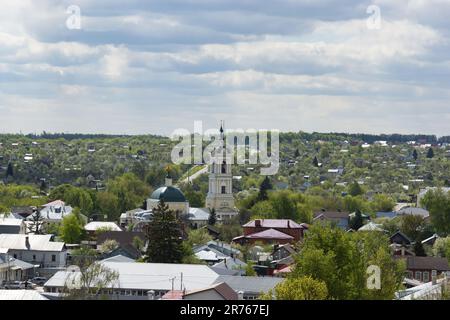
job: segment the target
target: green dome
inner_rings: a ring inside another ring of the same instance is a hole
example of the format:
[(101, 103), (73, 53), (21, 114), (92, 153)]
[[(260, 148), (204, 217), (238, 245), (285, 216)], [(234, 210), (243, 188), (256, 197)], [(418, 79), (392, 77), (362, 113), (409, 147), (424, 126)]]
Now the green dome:
[(151, 196), (151, 199), (157, 200), (161, 200), (161, 199), (165, 202), (183, 202), (187, 201), (183, 193), (177, 188), (170, 186), (166, 187), (161, 187), (154, 191)]

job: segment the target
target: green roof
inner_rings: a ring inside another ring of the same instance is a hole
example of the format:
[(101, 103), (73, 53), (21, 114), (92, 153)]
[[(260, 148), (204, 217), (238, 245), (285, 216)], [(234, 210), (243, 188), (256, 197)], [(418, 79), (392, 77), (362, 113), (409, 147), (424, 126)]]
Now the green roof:
[(177, 188), (170, 186), (166, 187), (161, 187), (154, 191), (151, 196), (151, 199), (158, 200), (164, 200), (164, 202), (183, 202), (187, 201), (183, 193)]

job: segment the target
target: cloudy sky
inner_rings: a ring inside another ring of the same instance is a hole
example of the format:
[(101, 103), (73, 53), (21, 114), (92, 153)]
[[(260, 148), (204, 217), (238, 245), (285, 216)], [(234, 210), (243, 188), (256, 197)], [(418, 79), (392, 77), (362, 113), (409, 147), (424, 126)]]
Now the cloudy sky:
[[(269, 0), (69, 0), (18, 0), (3, 2), (0, 12), (0, 98), (1, 132), (92, 132), (136, 134), (147, 133), (169, 134), (176, 128), (193, 129), (193, 120), (203, 120), (205, 129), (212, 128), (223, 118), (229, 128), (279, 129), (283, 131), (297, 131), (389, 133), (430, 133), (441, 135), (450, 135), (450, 0)], [(81, 30), (77, 25), (67, 8), (76, 4), (81, 10)], [(380, 8), (380, 21), (374, 11), (366, 12), (371, 4)]]

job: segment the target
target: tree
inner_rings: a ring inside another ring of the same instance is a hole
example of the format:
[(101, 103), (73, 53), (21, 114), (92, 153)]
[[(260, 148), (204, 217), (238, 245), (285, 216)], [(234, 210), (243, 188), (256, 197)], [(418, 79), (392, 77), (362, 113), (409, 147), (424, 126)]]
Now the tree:
[(212, 226), (215, 225), (216, 221), (217, 221), (215, 209), (213, 208), (209, 210), (211, 211), (210, 212), (208, 220), (208, 224)]
[(301, 155), (300, 154), (298, 147), (295, 151), (294, 156), (296, 158), (297, 158)]
[(267, 195), (268, 190), (274, 189), (273, 188), (273, 187), (268, 176), (265, 176), (265, 177), (261, 184), (260, 185), (259, 191), (257, 199), (259, 201), (263, 201), (268, 200), (268, 193)]
[(430, 147), (427, 152), (427, 153), (426, 157), (430, 159), (434, 157), (434, 152), (432, 148)]
[(74, 208), (73, 212), (63, 218), (60, 228), (60, 235), (63, 240), (67, 243), (74, 244), (80, 243), (84, 236), (83, 222), (78, 208)]
[(107, 239), (100, 245), (99, 252), (102, 253), (107, 253), (112, 251), (119, 247), (119, 244), (116, 240), (112, 239)]
[(132, 173), (126, 173), (123, 175), (115, 178), (107, 183), (107, 191), (115, 195), (118, 199), (119, 207), (119, 211), (122, 213), (135, 208), (141, 206), (143, 200), (147, 198), (150, 193), (151, 189), (142, 181)]
[[(381, 234), (370, 232), (357, 232), (349, 233), (337, 228), (324, 227), (320, 225), (312, 225), (305, 237), (300, 253), (296, 257), (296, 265), (291, 276), (295, 278), (306, 276), (322, 281), (326, 284), (329, 299), (393, 299), (395, 292), (402, 286), (404, 263), (396, 260), (391, 255), (388, 238)], [(380, 290), (370, 290), (367, 285), (368, 279), (367, 271), (369, 266), (376, 266), (380, 267), (381, 283)]]
[(105, 191), (106, 192), (99, 192), (97, 195), (97, 204), (99, 211), (103, 214), (101, 215), (106, 215), (109, 221), (116, 221), (118, 220), (120, 215), (119, 206), (119, 201), (117, 196), (109, 192)]
[(257, 274), (253, 267), (254, 265), (255, 264), (251, 261), (247, 261), (247, 263), (245, 269), (245, 275), (248, 276), (256, 276)]
[(350, 220), (349, 227), (354, 230), (356, 231), (363, 226), (363, 220), (361, 211), (358, 208), (355, 213), (355, 216), (351, 219)]
[(72, 260), (77, 271), (68, 273), (63, 290), (64, 298), (70, 300), (81, 300), (107, 298), (102, 295), (103, 289), (113, 289), (119, 287), (119, 273), (96, 261), (97, 253), (94, 249), (83, 247), (72, 252)]
[(146, 234), (148, 241), (147, 256), (146, 260), (149, 262), (160, 263), (180, 263), (183, 257), (182, 238), (182, 231), (180, 222), (173, 211), (165, 204), (163, 200), (160, 200), (157, 207), (153, 209), (153, 214), (151, 222), (147, 225)]
[(266, 294), (262, 296), (262, 300), (263, 299), (271, 300), (271, 298), (275, 298), (277, 300), (325, 300), (328, 296), (328, 291), (326, 285), (323, 281), (316, 280), (309, 276), (304, 276), (297, 278), (289, 278), (284, 281), (280, 283), (274, 288), (274, 292), (270, 291)]
[(191, 230), (188, 233), (188, 238), (187, 242), (191, 247), (205, 244), (212, 240), (212, 238), (209, 234), (207, 230), (204, 228), (199, 228), (201, 229)]
[(434, 256), (442, 257), (446, 257), (449, 261), (450, 263), (450, 237), (445, 237), (443, 238), (437, 238), (435, 242), (432, 249), (432, 252)]
[(9, 176), (13, 177), (14, 176), (14, 172), (13, 165), (11, 162), (9, 162), (7, 167), (6, 174), (6, 178), (7, 180)]
[(420, 256), (422, 257), (426, 256), (426, 254), (423, 246), (421, 242), (422, 241), (416, 241), (413, 248), (416, 256)]
[(395, 201), (390, 197), (384, 194), (376, 194), (373, 198), (371, 205), (373, 211), (377, 212), (381, 211), (382, 212), (387, 212), (392, 211), (395, 205)]
[(400, 219), (400, 231), (414, 241), (419, 242), (420, 242), (421, 238), (422, 231), (423, 231), (425, 226), (425, 222), (422, 216), (416, 215), (410, 215), (406, 214), (408, 215), (403, 215)]
[(136, 236), (135, 236), (132, 241), (132, 244), (140, 253), (144, 247), (145, 243), (144, 242), (140, 237)]
[(313, 160), (313, 165), (316, 167), (320, 166), (319, 165), (319, 163), (316, 155)]
[(37, 210), (35, 210), (31, 216), (31, 221), (27, 226), (29, 233), (36, 234), (42, 234), (43, 231), (44, 219), (41, 213), (41, 208), (37, 208)]
[(348, 189), (348, 193), (353, 197), (358, 196), (363, 194), (363, 190), (357, 181), (354, 181), (353, 183), (349, 185)]
[(415, 148), (412, 155), (415, 161), (417, 161), (418, 157), (418, 154), (416, 149)]
[(444, 190), (439, 188), (434, 190), (429, 190), (425, 195), (422, 200), (422, 204), (430, 213), (431, 223), (435, 228), (437, 232), (445, 235), (450, 234), (450, 192), (444, 192)]
[(292, 192), (287, 190), (282, 190), (282, 191), (271, 193), (269, 197), (272, 206), (274, 210), (275, 218), (280, 219), (290, 219), (297, 220), (298, 217), (296, 203)]

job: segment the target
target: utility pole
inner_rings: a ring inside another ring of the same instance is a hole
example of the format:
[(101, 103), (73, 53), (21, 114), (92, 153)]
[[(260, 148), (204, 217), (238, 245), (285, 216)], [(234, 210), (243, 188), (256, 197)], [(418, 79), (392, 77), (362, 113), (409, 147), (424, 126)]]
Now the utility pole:
[(183, 289), (183, 274), (181, 271), (181, 275), (180, 288), (181, 292)]
[(177, 278), (175, 277), (171, 278), (168, 280), (172, 282), (172, 291), (174, 291), (174, 280)]

